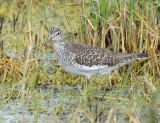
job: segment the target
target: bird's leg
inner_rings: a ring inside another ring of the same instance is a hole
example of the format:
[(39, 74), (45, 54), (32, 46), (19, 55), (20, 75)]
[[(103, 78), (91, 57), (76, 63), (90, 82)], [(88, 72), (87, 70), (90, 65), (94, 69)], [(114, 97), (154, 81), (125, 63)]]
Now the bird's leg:
[(85, 81), (82, 87), (83, 90), (86, 95), (87, 92), (89, 83), (89, 79), (87, 78), (85, 78)]
[(81, 85), (81, 90), (83, 90), (85, 96), (89, 95), (88, 94), (89, 84), (89, 79), (86, 77), (84, 82), (82, 86)]
[(89, 85), (89, 79), (87, 77), (86, 80), (85, 85), (86, 89), (87, 89)]
[(87, 77), (86, 82), (86, 84), (89, 85), (89, 79)]

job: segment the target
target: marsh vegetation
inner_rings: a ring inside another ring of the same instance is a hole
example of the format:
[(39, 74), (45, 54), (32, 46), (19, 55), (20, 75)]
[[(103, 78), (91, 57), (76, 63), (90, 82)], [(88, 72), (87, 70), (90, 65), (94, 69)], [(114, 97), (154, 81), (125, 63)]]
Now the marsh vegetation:
[[(149, 123), (160, 122), (160, 2), (157, 0), (134, 0), (130, 1), (120, 0), (46, 0), (14, 0), (10, 1), (4, 0), (0, 0), (0, 76), (0, 122), (88, 122), (132, 122), (137, 123), (144, 122)], [(89, 84), (85, 90), (80, 88), (87, 82), (84, 78), (75, 76), (68, 73), (61, 67), (54, 53), (53, 47), (48, 44), (45, 48), (43, 45), (47, 40), (47, 32), (50, 27), (59, 27), (63, 32), (64, 40), (76, 43), (90, 45), (121, 52), (128, 53), (148, 53), (150, 54), (147, 60), (139, 61), (122, 67), (104, 76), (96, 77), (90, 79)]]

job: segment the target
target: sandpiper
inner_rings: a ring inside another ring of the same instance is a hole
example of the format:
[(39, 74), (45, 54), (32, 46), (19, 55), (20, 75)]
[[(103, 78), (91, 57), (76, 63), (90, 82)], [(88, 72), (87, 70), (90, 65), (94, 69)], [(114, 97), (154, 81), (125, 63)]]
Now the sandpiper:
[(102, 48), (85, 45), (83, 45), (72, 43), (65, 42), (62, 37), (61, 29), (52, 27), (52, 28), (49, 29), (48, 34), (48, 41), (43, 45), (45, 45), (50, 41), (54, 48), (60, 64), (61, 64), (64, 69), (65, 70), (70, 73), (75, 75), (84, 77), (88, 80), (92, 77), (105, 75), (105, 74), (109, 73), (113, 70), (118, 68), (124, 65), (132, 62), (136, 60), (145, 59), (148, 55), (147, 53), (137, 54), (128, 54), (119, 52), (115, 52), (108, 50), (106, 50)]

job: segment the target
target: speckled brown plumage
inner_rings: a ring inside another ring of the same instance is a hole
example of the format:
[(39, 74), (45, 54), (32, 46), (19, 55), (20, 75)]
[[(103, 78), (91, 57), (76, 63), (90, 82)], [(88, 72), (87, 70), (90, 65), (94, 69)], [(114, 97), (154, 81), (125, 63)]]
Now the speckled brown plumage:
[(86, 45), (82, 45), (78, 44), (64, 42), (62, 36), (62, 34), (59, 28), (51, 28), (48, 32), (48, 40), (45, 44), (45, 46), (47, 42), (51, 41), (52, 44), (56, 52), (56, 54), (60, 63), (65, 70), (70, 73), (76, 75), (85, 77), (88, 79), (91, 77), (104, 75), (105, 74), (111, 72), (111, 71), (120, 67), (126, 64), (133, 62), (133, 61), (143, 59), (143, 57), (145, 57), (149, 55), (147, 54), (128, 54), (117, 52), (115, 52), (108, 50), (103, 49), (98, 47), (94, 47)]
[(98, 47), (94, 47), (86, 45), (73, 44), (67, 43), (66, 42), (65, 49), (68, 49), (68, 52), (73, 52), (71, 53), (76, 54), (75, 59), (74, 57), (75, 62), (76, 62), (81, 65), (89, 66), (90, 67), (94, 65), (103, 65), (114, 66), (118, 64), (123, 62), (123, 61), (131, 59), (137, 56), (133, 54), (127, 54), (118, 52), (116, 53), (112, 51), (103, 49)]

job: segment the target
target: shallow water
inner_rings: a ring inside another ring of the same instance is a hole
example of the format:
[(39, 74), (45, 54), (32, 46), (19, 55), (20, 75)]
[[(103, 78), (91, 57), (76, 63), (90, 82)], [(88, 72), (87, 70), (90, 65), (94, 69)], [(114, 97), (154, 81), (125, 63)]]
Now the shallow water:
[[(38, 94), (35, 90), (35, 92), (30, 91), (30, 93), (36, 93), (34, 94), (40, 97), (34, 99), (34, 95), (28, 96), (26, 100), (25, 101), (25, 108), (24, 106), (25, 114), (25, 118), (27, 122), (42, 122), (65, 121), (69, 121), (69, 119), (68, 118), (72, 116), (75, 111), (76, 111), (78, 106), (83, 106), (83, 98), (82, 100), (80, 99), (84, 97), (83, 96), (80, 91), (80, 87), (72, 87), (66, 86), (62, 88), (55, 87), (57, 88), (53, 89), (46, 89), (38, 88)], [(11, 122), (21, 122), (22, 120), (21, 103), (21, 99), (19, 98), (17, 99), (11, 99), (8, 103), (1, 105), (0, 110), (0, 122), (10, 123)], [(98, 99), (97, 102), (90, 102), (89, 100), (90, 104), (88, 106), (88, 110), (96, 110), (97, 104), (99, 101)], [(101, 91), (93, 93), (93, 95), (97, 95), (101, 94), (101, 96), (104, 92), (105, 91)], [(83, 115), (85, 114), (81, 114), (82, 120), (83, 122)], [(102, 106), (104, 105), (102, 101), (101, 107)], [(62, 108), (63, 110), (61, 111), (60, 109)], [(95, 115), (97, 114), (92, 114)]]
[[(93, 118), (93, 119), (97, 117), (101, 112), (102, 110), (102, 118), (104, 122), (106, 121), (108, 116), (110, 112), (113, 107), (117, 107), (117, 114), (113, 114), (118, 118), (109, 120), (114, 121), (122, 123), (127, 123), (128, 121), (128, 117), (126, 117), (123, 113), (121, 114), (118, 113), (118, 109), (121, 109), (122, 103), (121, 105), (121, 101), (116, 100), (116, 96), (117, 98), (119, 94), (119, 91), (115, 90), (111, 91), (107, 91), (105, 98), (101, 100), (105, 92), (104, 90), (93, 90), (91, 95), (90, 95), (86, 98), (84, 98), (83, 91), (79, 86), (77, 87), (71, 87), (67, 85), (66, 85), (62, 87), (57, 86), (52, 89), (37, 88), (36, 90), (30, 90), (27, 95), (31, 95), (26, 97), (24, 111), (25, 109), (25, 118), (26, 122), (71, 122), (70, 119), (75, 113), (77, 110), (79, 113), (80, 121), (87, 122), (86, 118), (86, 114), (83, 113), (85, 107), (86, 105), (86, 110), (92, 114), (90, 114)], [(2, 104), (1, 103), (0, 112), (0, 122), (10, 123), (11, 122), (21, 122), (22, 120), (21, 103), (21, 98), (17, 98), (19, 99), (10, 99), (8, 103)], [(122, 99), (126, 102), (122, 105), (129, 106), (130, 100), (124, 98)], [(143, 111), (141, 110), (135, 109), (137, 113), (139, 116), (143, 116)], [(123, 96), (127, 96), (124, 92)], [(100, 111), (98, 114), (95, 112)], [(159, 116), (156, 117), (159, 118)], [(119, 95), (122, 96), (121, 94)]]
[[(59, 89), (56, 89), (56, 92), (53, 92), (53, 95), (51, 95), (51, 91), (55, 91), (54, 90), (44, 89), (38, 89), (39, 91), (38, 95), (43, 95), (41, 98), (40, 96), (38, 100), (31, 99), (34, 97), (32, 96), (28, 97), (28, 99), (26, 99), (24, 110), (25, 110), (25, 119), (27, 119), (27, 122), (33, 121), (37, 121), (44, 118), (45, 116), (46, 120), (53, 117), (53, 112), (54, 112), (59, 109), (56, 109), (56, 104), (59, 102), (68, 100), (68, 97), (63, 97), (63, 99), (62, 101), (62, 97), (59, 96), (64, 94), (62, 93), (66, 91), (64, 89), (61, 93)], [(20, 122), (22, 120), (21, 105), (21, 100), (19, 97), (18, 99), (12, 100), (9, 101), (9, 103), (1, 105), (0, 110), (0, 121), (3, 122), (7, 123), (14, 122)], [(37, 104), (42, 106), (43, 108), (44, 109), (40, 111), (38, 108), (36, 112)], [(36, 107), (35, 105), (36, 103)]]

